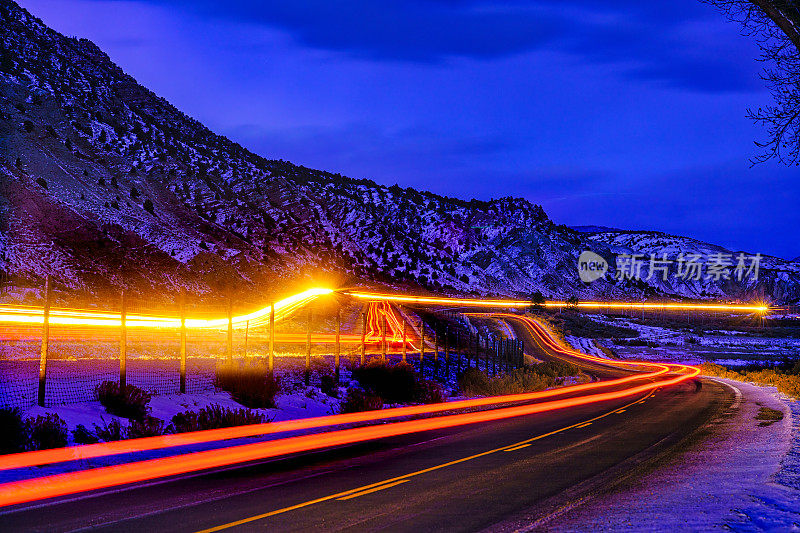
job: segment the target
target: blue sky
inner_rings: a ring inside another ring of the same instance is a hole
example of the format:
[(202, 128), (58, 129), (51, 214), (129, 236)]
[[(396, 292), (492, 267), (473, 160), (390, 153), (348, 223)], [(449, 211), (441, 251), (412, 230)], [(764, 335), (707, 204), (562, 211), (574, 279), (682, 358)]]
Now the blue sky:
[(667, 231), (739, 249), (791, 258), (800, 255), (800, 172), (771, 162), (751, 168), (749, 162), (765, 132), (745, 119), (746, 108), (767, 105), (771, 101), (760, 80), (757, 45), (712, 8), (696, 0), (667, 2), (560, 0), (488, 2), (463, 0), (325, 2), (318, 0), (283, 2), (248, 0), (22, 0), (22, 5), (64, 34), (90, 38), (139, 81), (213, 129), (263, 155), (349, 175), (467, 198), (520, 196), (542, 205), (555, 222)]

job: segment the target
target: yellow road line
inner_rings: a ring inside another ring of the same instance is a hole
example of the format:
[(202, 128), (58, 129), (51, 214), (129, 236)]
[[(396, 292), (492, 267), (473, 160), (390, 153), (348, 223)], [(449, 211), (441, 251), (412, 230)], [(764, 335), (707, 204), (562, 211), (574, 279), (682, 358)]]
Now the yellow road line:
[(532, 445), (529, 443), (519, 446), (518, 446), (504, 450), (507, 452), (510, 452), (515, 451)]
[(575, 426), (575, 428), (582, 428), (591, 425), (592, 422), (588, 422)]
[(373, 488), (360, 492), (346, 496), (338, 498), (338, 500), (347, 500), (351, 499), (372, 493), (382, 490), (390, 488), (401, 484), (410, 481), (410, 479), (404, 479), (392, 483)]
[[(196, 533), (212, 533), (298, 509), (326, 501), (337, 499), (375, 487), (417, 476), (509, 449), (509, 445), (483, 452), (400, 476), (392, 478), (346, 491), (319, 498), (276, 510), (235, 521), (199, 531)], [(511, 447), (521, 446), (574, 428), (582, 426), (611, 415), (615, 411), (610, 411), (585, 422), (581, 422), (512, 444)], [(641, 400), (623, 406), (628, 408)], [(651, 391), (645, 398), (652, 396), (655, 391)]]
[(615, 411), (615, 413), (620, 414), (625, 412), (627, 410), (625, 409), (621, 409), (617, 411)]

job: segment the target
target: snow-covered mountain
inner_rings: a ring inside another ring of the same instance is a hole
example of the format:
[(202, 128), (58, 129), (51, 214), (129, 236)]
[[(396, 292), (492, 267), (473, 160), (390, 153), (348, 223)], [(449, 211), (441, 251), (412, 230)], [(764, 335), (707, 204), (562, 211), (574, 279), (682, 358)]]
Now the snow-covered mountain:
[[(688, 238), (652, 231), (601, 230), (584, 232), (590, 241), (609, 246), (614, 254), (641, 254), (643, 258), (642, 275), (650, 275), (650, 256), (658, 258), (666, 257), (673, 261), (668, 279), (664, 281), (660, 270), (647, 282), (666, 294), (680, 294), (694, 298), (715, 297), (726, 297), (742, 290), (752, 296), (762, 297), (774, 301), (797, 301), (800, 276), (800, 264), (770, 256), (764, 256), (754, 259), (754, 254), (739, 250), (730, 250), (723, 247)], [(691, 275), (677, 283), (673, 275), (678, 267), (676, 263), (679, 256), (687, 260), (692, 256), (698, 257), (705, 269), (697, 281)], [(708, 265), (716, 261), (721, 265), (727, 264), (726, 271), (730, 279), (726, 280), (720, 275), (718, 280), (708, 272)], [(741, 276), (743, 282), (737, 283), (736, 269), (739, 257), (742, 257), (743, 270)], [(754, 261), (758, 263), (757, 281), (755, 271), (749, 271)]]
[[(287, 284), (313, 278), (339, 284), (378, 283), (452, 293), (527, 295), (537, 290), (549, 296), (609, 297), (664, 295), (747, 297), (763, 292), (781, 299), (797, 299), (800, 277), (796, 263), (787, 273), (780, 270), (790, 263), (774, 260), (775, 271), (764, 273), (757, 284), (713, 283), (702, 288), (680, 283), (670, 286), (634, 280), (614, 280), (614, 252), (627, 246), (613, 233), (583, 233), (553, 223), (540, 207), (522, 199), (462, 200), (396, 186), (390, 187), (262, 157), (212, 132), (139, 84), (90, 41), (64, 37), (9, 0), (0, 0), (0, 269), (18, 285), (37, 284), (48, 274), (71, 289), (96, 292), (123, 285), (149, 294), (180, 285), (198, 293), (238, 289), (255, 298), (286, 290)], [(595, 250), (611, 263), (611, 273), (589, 285), (580, 281), (575, 260), (585, 248)], [(655, 249), (660, 241), (625, 242)]]

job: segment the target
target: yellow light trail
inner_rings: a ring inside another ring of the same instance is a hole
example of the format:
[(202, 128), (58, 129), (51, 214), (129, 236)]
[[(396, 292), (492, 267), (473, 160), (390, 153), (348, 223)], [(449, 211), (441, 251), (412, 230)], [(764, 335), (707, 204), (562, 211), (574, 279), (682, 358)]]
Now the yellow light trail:
[[(309, 428), (335, 426), (355, 418), (365, 422), (423, 413), (444, 413), (457, 407), (475, 407), (481, 405), (497, 405), (524, 398), (541, 400), (535, 403), (427, 418), (398, 421), (355, 428), (333, 429), (323, 432), (181, 454), (34, 478), (0, 484), (0, 507), (191, 472), (306, 451), (413, 433), (499, 420), (625, 398), (683, 382), (698, 375), (701, 370), (690, 366), (646, 362), (606, 360), (563, 346), (540, 324), (529, 317), (500, 313), (499, 317), (520, 320), (526, 323), (537, 338), (555, 352), (609, 365), (647, 371), (615, 380), (585, 383), (564, 388), (512, 396), (491, 397), (400, 408), (386, 412), (376, 411), (241, 427), (113, 443), (105, 443), (70, 449), (27, 452), (6, 457), (6, 470), (21, 466), (73, 460), (85, 452), (85, 457), (97, 457), (150, 449), (162, 449), (192, 442), (196, 443), (289, 430), (289, 426)], [(328, 289), (312, 289), (276, 303), (276, 312), (280, 308), (282, 316), (332, 291)], [(269, 307), (236, 318), (237, 322), (261, 319), (270, 312)], [(119, 321), (118, 314), (86, 313), (100, 316), (86, 317), (85, 320)], [(383, 314), (373, 313), (375, 322), (394, 313), (388, 305), (383, 306)], [(75, 311), (62, 310), (55, 318), (74, 318)], [(214, 327), (227, 323), (225, 319), (202, 321)], [(577, 391), (584, 392), (609, 387), (607, 391), (572, 396)], [(618, 385), (631, 382), (629, 386), (617, 390)], [(153, 317), (141, 317), (141, 321), (150, 322)], [(383, 302), (394, 296), (384, 295)]]
[[(580, 308), (595, 309), (678, 310), (717, 311), (766, 313), (770, 310), (769, 306), (762, 304), (705, 304), (637, 302), (606, 302), (588, 301), (573, 303), (562, 301), (548, 301), (539, 305), (548, 308), (561, 308), (573, 306)], [(478, 299), (405, 295), (401, 294), (346, 291), (345, 294), (360, 299), (371, 301), (386, 301), (412, 303), (428, 305), (446, 305), (503, 308), (520, 308), (533, 306), (533, 302), (525, 300), (495, 299)]]
[[(109, 327), (121, 327), (121, 317), (120, 313), (101, 312), (73, 309), (51, 309), (48, 324), (55, 325)], [(293, 313), (321, 296), (332, 294), (334, 290), (325, 288), (314, 288), (291, 296), (275, 303), (275, 321), (284, 319)], [(9, 306), (0, 306), (0, 323), (35, 324), (43, 324), (43, 309)], [(126, 328), (167, 328), (176, 329), (181, 327), (181, 319), (176, 317), (137, 315), (126, 315)], [(267, 306), (251, 313), (232, 317), (233, 326), (237, 328), (260, 325), (268, 321), (271, 307)], [(187, 318), (184, 323), (188, 329), (222, 328), (227, 326), (228, 318), (203, 319)]]

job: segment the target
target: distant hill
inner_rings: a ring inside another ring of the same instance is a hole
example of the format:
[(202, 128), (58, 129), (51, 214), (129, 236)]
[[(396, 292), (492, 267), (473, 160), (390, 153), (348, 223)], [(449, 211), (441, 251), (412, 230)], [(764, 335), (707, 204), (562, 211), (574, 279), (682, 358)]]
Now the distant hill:
[(375, 284), (455, 294), (490, 294), (524, 296), (538, 290), (549, 296), (624, 298), (658, 295), (745, 298), (764, 293), (780, 299), (799, 299), (799, 266), (773, 258), (759, 283), (664, 284), (614, 279), (612, 274), (588, 285), (579, 280), (575, 262), (582, 250), (592, 249), (614, 262), (614, 253), (631, 245), (659, 251), (662, 244), (671, 251), (682, 244), (653, 233), (643, 239), (609, 228), (582, 226), (578, 230), (554, 224), (540, 207), (523, 199), (463, 200), (397, 186), (390, 187), (262, 157), (213, 132), (136, 82), (89, 40), (63, 37), (11, 1), (0, 0), (0, 273), (20, 285), (39, 286), (44, 275), (54, 276), (62, 286), (95, 293), (124, 286), (143, 293), (173, 295), (179, 286), (200, 294), (235, 290), (254, 299), (288, 291), (291, 284), (306, 284), (312, 279), (333, 284)]
[(583, 225), (579, 226), (570, 226), (571, 229), (577, 232), (582, 233), (588, 233), (611, 232), (622, 232), (623, 230), (618, 229), (604, 226), (594, 225)]

